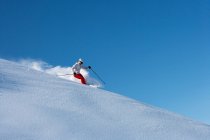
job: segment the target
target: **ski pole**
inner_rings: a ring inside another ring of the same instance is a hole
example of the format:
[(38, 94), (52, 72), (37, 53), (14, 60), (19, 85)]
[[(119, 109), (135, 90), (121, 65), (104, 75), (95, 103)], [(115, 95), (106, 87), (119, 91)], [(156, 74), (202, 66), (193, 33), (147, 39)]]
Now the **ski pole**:
[(90, 68), (92, 71), (98, 78), (100, 80), (104, 83), (102, 84), (107, 84), (103, 81), (105, 80), (101, 80), (103, 79), (91, 68)]
[(59, 76), (63, 76), (70, 75), (74, 75), (72, 74), (65, 74), (63, 75), (56, 75)]

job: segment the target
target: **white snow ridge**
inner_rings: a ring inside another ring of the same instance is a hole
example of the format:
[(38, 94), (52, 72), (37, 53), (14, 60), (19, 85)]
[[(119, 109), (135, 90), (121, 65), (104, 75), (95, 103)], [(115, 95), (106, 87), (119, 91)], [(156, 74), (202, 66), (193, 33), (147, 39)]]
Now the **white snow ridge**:
[(0, 60), (0, 140), (210, 140), (210, 126), (203, 124), (161, 109), (145, 105), (136, 101), (117, 94), (83, 85), (70, 81), (64, 80), (48, 74), (30, 69), (17, 63), (1, 59)]

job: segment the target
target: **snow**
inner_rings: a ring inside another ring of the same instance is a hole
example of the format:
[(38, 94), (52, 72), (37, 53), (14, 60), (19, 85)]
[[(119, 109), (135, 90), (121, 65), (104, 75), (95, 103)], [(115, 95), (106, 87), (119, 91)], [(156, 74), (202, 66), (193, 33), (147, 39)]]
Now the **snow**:
[(159, 108), (144, 104), (112, 92), (94, 88), (59, 78), (41, 71), (37, 71), (15, 62), (0, 59), (0, 140), (84, 140), (210, 140), (210, 126)]

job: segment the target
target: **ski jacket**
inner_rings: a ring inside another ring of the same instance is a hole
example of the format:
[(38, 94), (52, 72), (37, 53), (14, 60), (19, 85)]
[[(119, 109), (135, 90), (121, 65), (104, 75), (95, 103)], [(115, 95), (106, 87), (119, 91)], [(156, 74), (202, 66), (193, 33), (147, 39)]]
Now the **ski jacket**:
[(72, 66), (72, 69), (73, 73), (80, 74), (80, 70), (83, 69), (87, 69), (89, 68), (82, 65), (80, 65), (78, 62), (76, 63)]

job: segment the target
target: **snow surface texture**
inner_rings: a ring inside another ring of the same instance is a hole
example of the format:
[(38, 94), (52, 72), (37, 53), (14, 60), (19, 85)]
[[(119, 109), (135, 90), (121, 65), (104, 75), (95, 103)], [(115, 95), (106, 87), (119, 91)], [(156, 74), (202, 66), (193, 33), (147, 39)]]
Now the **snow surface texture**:
[[(39, 60), (40, 61), (29, 59), (23, 59), (18, 61), (18, 63), (25, 66), (29, 69), (33, 69), (39, 71), (44, 72), (48, 74), (56, 76), (60, 78), (72, 81), (79, 83), (81, 83), (81, 81), (73, 76), (72, 68), (70, 67), (66, 67), (56, 66), (54, 67), (43, 61)], [(104, 86), (97, 80), (93, 78), (89, 75), (89, 72), (82, 68), (81, 73), (85, 78), (87, 80), (87, 84), (92, 86), (93, 87), (97, 87), (99, 88)]]
[(99, 89), (80, 84), (70, 81), (64, 80), (48, 74), (30, 69), (22, 65), (6, 60), (0, 59), (0, 140), (210, 140), (210, 126), (197, 122), (191, 120), (182, 116), (166, 111), (162, 109), (146, 105), (136, 101), (120, 95)]

